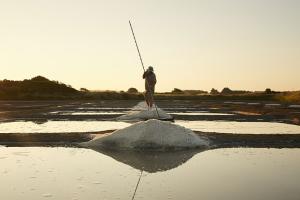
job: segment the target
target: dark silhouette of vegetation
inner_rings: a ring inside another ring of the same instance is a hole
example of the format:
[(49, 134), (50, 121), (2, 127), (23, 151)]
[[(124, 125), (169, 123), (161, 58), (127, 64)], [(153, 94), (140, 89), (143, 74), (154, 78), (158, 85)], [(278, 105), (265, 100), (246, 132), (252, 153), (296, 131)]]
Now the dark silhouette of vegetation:
[(138, 90), (137, 89), (132, 87), (133, 88), (130, 88), (126, 91), (129, 93), (138, 93)]
[(224, 90), (221, 91), (221, 94), (225, 94), (223, 95), (229, 94), (233, 94), (233, 92), (230, 88), (226, 87), (222, 89)]
[(93, 100), (99, 99), (104, 100), (142, 100), (144, 99), (144, 95), (140, 93), (130, 93), (122, 91), (121, 92), (111, 91), (91, 91), (89, 92), (81, 93), (80, 99)]
[(212, 88), (210, 92), (211, 95), (218, 95), (219, 93), (220, 92), (216, 89)]
[(177, 88), (174, 88), (171, 92), (171, 93), (176, 94), (182, 94), (185, 93), (181, 90)]
[(80, 88), (80, 91), (83, 92), (89, 92), (89, 90), (85, 88)]
[(171, 94), (176, 94), (191, 95), (199, 95), (208, 94), (208, 93), (207, 91), (199, 90), (183, 90), (176, 88), (174, 88), (171, 92)]
[[(26, 79), (22, 81), (4, 80), (0, 81), (0, 100), (70, 100), (74, 99), (83, 100), (144, 100), (144, 95), (135, 88), (129, 88), (127, 92), (121, 91), (122, 92), (112, 91), (91, 91), (85, 88), (81, 88), (80, 91), (77, 90), (68, 85), (56, 81), (52, 81), (42, 76), (38, 76), (28, 80)], [(232, 90), (227, 87), (225, 87), (220, 94), (214, 87), (210, 92), (210, 94), (202, 90), (183, 90), (176, 88), (171, 92), (159, 93), (155, 93), (155, 99), (160, 100), (218, 100), (225, 101), (229, 100), (246, 101), (277, 101), (291, 103), (300, 103), (300, 91), (296, 92), (275, 92), (270, 89), (266, 89), (265, 91), (257, 92), (252, 92), (240, 90)]]
[(32, 81), (36, 81), (45, 82), (49, 82), (50, 80), (42, 76), (37, 76), (35, 77), (34, 77), (30, 80)]
[(231, 90), (230, 88), (226, 87), (221, 91), (222, 96), (223, 95), (238, 95), (243, 94), (250, 93), (252, 92), (241, 90)]
[(300, 104), (300, 91), (296, 91), (292, 92), (280, 92), (282, 93), (276, 92), (275, 99), (280, 101), (282, 102), (291, 103), (295, 103)]
[(271, 94), (272, 92), (273, 91), (269, 88), (268, 87), (265, 91), (266, 94)]
[(269, 88), (266, 88), (265, 90), (265, 94), (275, 94), (279, 92), (274, 91)]
[(59, 99), (70, 98), (79, 94), (79, 92), (75, 89), (62, 83), (55, 81), (51, 81), (46, 78), (41, 76), (37, 76), (29, 80), (26, 79), (22, 81), (18, 81), (6, 80), (0, 81), (0, 99), (16, 99), (14, 100), (22, 99), (20, 100), (27, 99)]
[(183, 90), (184, 94), (189, 95), (199, 95), (208, 94), (208, 92), (207, 91), (199, 90)]

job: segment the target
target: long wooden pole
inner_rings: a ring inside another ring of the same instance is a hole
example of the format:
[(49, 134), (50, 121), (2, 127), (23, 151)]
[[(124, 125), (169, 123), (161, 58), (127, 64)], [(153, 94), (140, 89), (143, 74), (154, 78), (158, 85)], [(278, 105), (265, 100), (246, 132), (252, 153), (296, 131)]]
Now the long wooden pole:
[(132, 25), (129, 19), (129, 22), (132, 33), (135, 43), (139, 56), (143, 69), (144, 73), (145, 71), (145, 69), (143, 61), (141, 55), (137, 42), (133, 29)]
[[(133, 29), (132, 25), (129, 19), (129, 23), (131, 30), (135, 43), (139, 56), (143, 69), (144, 73), (145, 71), (145, 69), (143, 61), (141, 55), (137, 42)], [(153, 102), (155, 106), (156, 111), (158, 118), (160, 118), (156, 104), (155, 104), (153, 95), (151, 91), (150, 91), (151, 98), (153, 99)], [(146, 83), (150, 89), (148, 81), (146, 79)]]

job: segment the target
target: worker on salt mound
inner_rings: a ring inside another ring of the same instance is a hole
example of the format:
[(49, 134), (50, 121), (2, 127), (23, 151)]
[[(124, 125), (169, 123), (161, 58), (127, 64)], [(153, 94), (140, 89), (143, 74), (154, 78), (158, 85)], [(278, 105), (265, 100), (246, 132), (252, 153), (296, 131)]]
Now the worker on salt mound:
[(130, 111), (128, 113), (117, 118), (117, 120), (128, 121), (136, 121), (152, 119), (158, 119), (162, 120), (173, 121), (174, 119), (173, 117), (165, 112), (154, 104), (154, 94), (156, 82), (157, 82), (153, 67), (149, 66), (147, 70), (144, 72), (143, 77), (145, 80), (145, 100), (147, 105), (146, 106), (144, 102), (141, 102), (137, 105)]
[(147, 70), (145, 71), (143, 75), (143, 79), (145, 79), (145, 99), (148, 106), (151, 109), (153, 105), (154, 100), (153, 97), (155, 89), (156, 81), (157, 83), (155, 72), (154, 74), (154, 70), (152, 66), (149, 66)]

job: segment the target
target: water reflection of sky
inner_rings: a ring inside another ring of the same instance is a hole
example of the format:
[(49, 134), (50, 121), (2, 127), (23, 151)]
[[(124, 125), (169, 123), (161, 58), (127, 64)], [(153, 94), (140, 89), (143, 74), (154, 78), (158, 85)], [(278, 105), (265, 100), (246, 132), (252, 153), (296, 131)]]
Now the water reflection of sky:
[[(12, 122), (0, 123), (0, 133), (44, 133), (79, 132), (91, 132), (108, 130), (121, 129), (132, 125), (129, 123), (117, 121), (43, 121), (43, 123), (35, 123), (28, 121), (19, 121), (17, 122)], [(174, 123), (196, 131), (209, 132), (231, 133), (260, 134), (300, 134), (300, 126), (288, 124), (271, 122), (245, 122), (223, 121), (190, 121), (178, 120)]]
[(169, 113), (167, 114), (175, 115), (190, 116), (228, 116), (233, 115), (235, 114), (225, 113), (220, 113), (204, 112), (172, 112), (174, 113)]
[(191, 129), (195, 131), (210, 132), (232, 133), (251, 134), (300, 134), (300, 126), (288, 124), (272, 122), (246, 122), (224, 121), (176, 121), (176, 123), (183, 126)]
[(80, 107), (75, 109), (82, 110), (128, 110), (131, 108), (125, 107)]
[(126, 113), (122, 112), (104, 112), (98, 111), (100, 112), (65, 112), (59, 113), (57, 114), (64, 115), (121, 115)]
[[(300, 149), (264, 149), (234, 148), (232, 149), (220, 149), (201, 152), (190, 158), (181, 165), (177, 165), (173, 168), (155, 173), (149, 173), (144, 170), (136, 195), (136, 199), (152, 200), (157, 199), (182, 199), (193, 200), (200, 199), (212, 200), (217, 199), (234, 200), (268, 199), (276, 200), (287, 199), (298, 199), (300, 190), (299, 179), (300, 159)], [(137, 163), (141, 166), (150, 164), (136, 157), (127, 157), (127, 161), (123, 162), (112, 157), (87, 149), (65, 148), (54, 148), (26, 147), (12, 148), (0, 147), (0, 162), (1, 168), (0, 199), (24, 199), (37, 200), (45, 198), (54, 199), (75, 199), (82, 200), (87, 199), (91, 200), (106, 199), (131, 199), (133, 193), (141, 171), (130, 164)], [(169, 162), (176, 161), (175, 155)]]
[(40, 124), (35, 123), (31, 122), (27, 122), (21, 121), (23, 122), (14, 122), (0, 123), (0, 133), (49, 133), (72, 132), (89, 132), (100, 131), (125, 128), (130, 125), (129, 123), (113, 121), (48, 121), (44, 123)]

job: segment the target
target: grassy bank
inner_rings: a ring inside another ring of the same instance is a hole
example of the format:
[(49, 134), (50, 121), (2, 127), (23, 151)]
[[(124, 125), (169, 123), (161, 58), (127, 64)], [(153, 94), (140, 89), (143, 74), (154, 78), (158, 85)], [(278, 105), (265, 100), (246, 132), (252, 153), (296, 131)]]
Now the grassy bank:
[(300, 104), (300, 91), (296, 91), (294, 92), (283, 92), (276, 95), (275, 98), (277, 101), (289, 103), (295, 103)]

